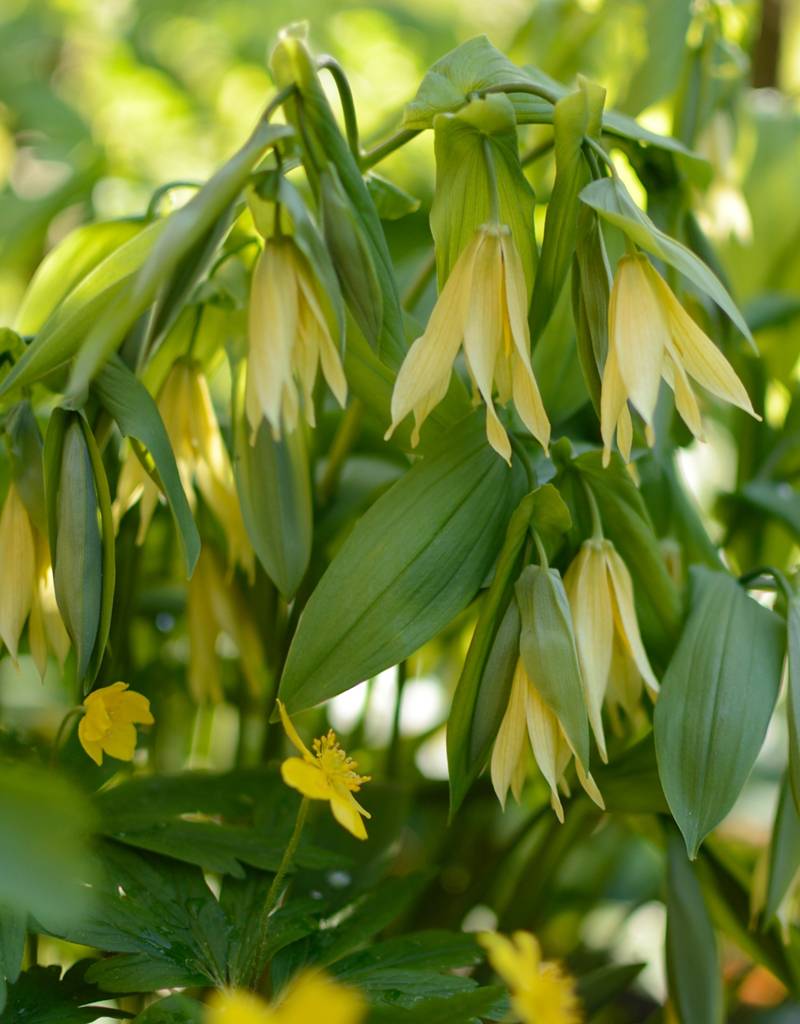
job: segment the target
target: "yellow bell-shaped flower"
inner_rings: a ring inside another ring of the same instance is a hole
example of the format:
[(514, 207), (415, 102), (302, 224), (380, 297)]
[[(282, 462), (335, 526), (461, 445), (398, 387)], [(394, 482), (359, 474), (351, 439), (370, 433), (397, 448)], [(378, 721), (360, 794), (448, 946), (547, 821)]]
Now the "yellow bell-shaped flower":
[(366, 1001), (358, 990), (336, 983), (320, 972), (304, 971), (292, 982), (284, 999), (276, 1004), (267, 1004), (263, 999), (249, 992), (232, 990), (215, 993), (210, 1000), (205, 1017), (205, 1024), (313, 1024), (318, 1021), (327, 1024), (361, 1024), (366, 1014)]
[(604, 446), (604, 463), (608, 464), (615, 432), (620, 453), (628, 462), (632, 443), (632, 423), (627, 403), (628, 399), (645, 421), (649, 443), (653, 444), (653, 420), (661, 379), (673, 389), (677, 411), (695, 437), (702, 440), (703, 430), (699, 407), (689, 379), (693, 379), (712, 394), (742, 409), (758, 419), (744, 386), (726, 358), (683, 308), (665, 281), (642, 253), (624, 255), (619, 262), (610, 297), (608, 351), (602, 379), (601, 408), (601, 430)]
[(117, 759), (128, 761), (132, 760), (137, 742), (136, 724), (153, 724), (154, 720), (150, 710), (149, 700), (135, 691), (130, 691), (126, 683), (118, 682), (91, 692), (83, 702), (84, 714), (79, 723), (78, 730), (79, 741), (86, 752), (98, 765), (102, 765), (104, 753)]
[(531, 366), (527, 287), (521, 259), (508, 226), (497, 224), (483, 225), (459, 256), (434, 307), (424, 333), (411, 346), (397, 376), (391, 402), (392, 423), (386, 434), (387, 440), (410, 411), (414, 413), (413, 445), (417, 444), (422, 423), (447, 392), (454, 362), (462, 344), (469, 373), (477, 392), (486, 404), (488, 442), (509, 463), (511, 459), (511, 444), (493, 405), (494, 392), (502, 406), (511, 399), (523, 423), (547, 451), (550, 437), (550, 425)]

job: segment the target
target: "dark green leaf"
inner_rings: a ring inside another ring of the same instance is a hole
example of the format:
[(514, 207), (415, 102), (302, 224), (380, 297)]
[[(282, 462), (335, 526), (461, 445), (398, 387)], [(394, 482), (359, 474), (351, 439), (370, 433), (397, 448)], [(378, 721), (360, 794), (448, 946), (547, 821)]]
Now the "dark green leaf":
[(614, 964), (602, 967), (580, 976), (577, 980), (577, 993), (587, 1013), (592, 1015), (599, 1011), (618, 996), (627, 991), (646, 965), (645, 963), (633, 963), (631, 964)]
[(26, 931), (27, 915), (19, 910), (0, 905), (0, 1015), (6, 1005), (7, 983), (14, 983), (18, 978), (21, 968), (24, 954)]
[(494, 986), (472, 990), (441, 999), (426, 999), (409, 1009), (398, 1007), (379, 1007), (372, 1010), (367, 1019), (367, 1024), (472, 1024), (477, 1019), (494, 1011), (503, 1002), (505, 992), (502, 988)]
[(80, 960), (61, 976), (61, 968), (57, 966), (46, 967), (35, 965), (21, 975), (15, 984), (10, 987), (5, 1018), (12, 1024), (90, 1024), (101, 1017), (128, 1018), (130, 1014), (105, 1007), (91, 1005), (102, 1001), (108, 997), (95, 985), (85, 979), (87, 968), (94, 961)]
[(788, 777), (782, 781), (770, 845), (769, 864), (766, 898), (764, 910), (765, 919), (769, 920), (777, 914), (784, 899), (795, 881), (800, 863), (800, 817), (794, 802)]
[(696, 566), (691, 573), (691, 612), (665, 676), (655, 712), (655, 742), (662, 785), (674, 817), (683, 834), (690, 857), (694, 858), (703, 839), (731, 809), (750, 771), (763, 742), (779, 690), (784, 648), (783, 624), (775, 614), (754, 601), (728, 574)]
[(800, 596), (795, 596), (788, 602), (787, 613), (787, 674), (788, 678), (787, 713), (789, 732), (789, 776), (796, 809), (800, 812)]
[(374, 172), (369, 172), (365, 177), (366, 183), (377, 212), (381, 220), (396, 220), (415, 212), (420, 207), (420, 200), (409, 194), (392, 182)]
[(182, 994), (175, 994), (159, 1000), (150, 1006), (135, 1018), (135, 1024), (202, 1024), (205, 1014), (204, 1005)]

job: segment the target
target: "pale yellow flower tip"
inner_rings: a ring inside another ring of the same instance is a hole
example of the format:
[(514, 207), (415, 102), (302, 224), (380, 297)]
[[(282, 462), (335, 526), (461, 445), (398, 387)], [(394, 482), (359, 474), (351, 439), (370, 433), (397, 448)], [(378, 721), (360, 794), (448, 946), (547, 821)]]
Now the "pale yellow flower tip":
[(462, 345), (470, 377), (486, 408), (486, 426), (488, 443), (509, 463), (511, 459), (511, 443), (494, 407), (495, 396), (502, 406), (512, 401), (523, 423), (547, 451), (550, 438), (550, 427), (530, 361), (531, 342), (528, 324), (528, 294), (521, 258), (507, 225), (481, 225), (458, 258), (438, 298), (422, 336), (410, 347), (396, 379), (391, 402), (391, 422), (386, 439), (407, 415), (413, 411), (415, 422), (411, 445), (416, 445), (421, 427), (428, 415), (447, 393), (453, 364)]
[(79, 723), (78, 734), (80, 742), (86, 752), (98, 765), (102, 764), (104, 753), (117, 759), (128, 761), (132, 760), (135, 750), (137, 738), (135, 724), (151, 725), (155, 722), (150, 710), (149, 700), (139, 693), (130, 690), (125, 682), (117, 682), (112, 685), (95, 690), (86, 697), (83, 703), (84, 714)]
[(542, 962), (540, 944), (530, 932), (518, 931), (510, 938), (497, 933), (481, 933), (477, 939), (487, 951), (489, 962), (509, 988), (513, 1010), (523, 1024), (582, 1024), (585, 1018), (576, 992), (574, 980), (557, 962)]
[(281, 772), (284, 782), (308, 798), (328, 801), (334, 816), (339, 823), (356, 838), (363, 840), (368, 839), (363, 819), (372, 817), (358, 802), (353, 794), (359, 791), (362, 785), (370, 780), (370, 776), (362, 776), (357, 773), (357, 764), (340, 746), (333, 730), (312, 742), (312, 751), (307, 748), (299, 736), (282, 702), (278, 701), (278, 708), (283, 725), (289, 739), (302, 756), (288, 758), (281, 764)]
[(0, 588), (0, 638), (16, 662), (20, 636), (32, 605), (36, 575), (34, 532), (26, 509), (16, 485), (12, 482), (9, 486), (0, 517), (0, 565), (4, 574)]
[(291, 984), (284, 998), (271, 1005), (252, 993), (238, 990), (230, 990), (214, 993), (207, 1006), (204, 1024), (313, 1024), (318, 1021), (327, 1024), (361, 1024), (366, 1014), (367, 1006), (365, 999), (357, 989), (338, 984), (320, 972), (307, 971), (300, 974)]

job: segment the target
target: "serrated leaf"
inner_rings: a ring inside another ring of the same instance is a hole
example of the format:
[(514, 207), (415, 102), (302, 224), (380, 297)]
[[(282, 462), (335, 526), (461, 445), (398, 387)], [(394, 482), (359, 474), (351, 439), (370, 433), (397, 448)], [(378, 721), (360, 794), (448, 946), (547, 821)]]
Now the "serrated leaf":
[(446, 998), (424, 1000), (411, 1008), (391, 1007), (373, 1008), (367, 1019), (367, 1024), (470, 1024), (504, 1005), (504, 990), (496, 986), (475, 989)]
[(23, 973), (9, 990), (6, 1017), (9, 1021), (31, 1024), (91, 1024), (100, 1017), (130, 1018), (127, 1012), (93, 1005), (107, 999), (107, 995), (84, 977), (88, 968), (93, 962), (89, 960), (80, 960), (72, 966), (61, 976), (61, 967), (35, 965)]
[(290, 713), (314, 705), (405, 659), (444, 627), (475, 595), (498, 552), (508, 516), (507, 508), (512, 486), (512, 473), (486, 442), (481, 414), (471, 417), (448, 434), (438, 449), (411, 468), (358, 522), (321, 579), (304, 610), (288, 656), (280, 687), (280, 695)]
[(782, 620), (752, 599), (727, 573), (696, 567), (691, 570), (691, 611), (665, 676), (655, 711), (654, 730), (660, 777), (672, 814), (683, 834), (690, 857), (694, 858), (702, 841), (731, 809), (754, 763), (763, 742), (779, 690), (784, 647)]

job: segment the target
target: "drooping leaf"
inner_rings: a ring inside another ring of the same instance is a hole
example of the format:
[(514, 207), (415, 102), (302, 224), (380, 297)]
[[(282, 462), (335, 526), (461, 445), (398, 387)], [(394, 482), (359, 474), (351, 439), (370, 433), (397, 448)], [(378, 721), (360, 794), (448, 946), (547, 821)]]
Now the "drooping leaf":
[(25, 944), (27, 915), (18, 909), (12, 909), (8, 906), (0, 905), (0, 1015), (5, 1008), (7, 995), (7, 984), (12, 984), (17, 980), (22, 966)]
[(512, 472), (486, 443), (481, 415), (471, 417), (448, 434), (436, 452), (426, 456), (381, 497), (359, 521), (331, 563), (306, 606), (290, 649), (279, 692), (289, 711), (301, 710), (336, 694), (406, 658), (444, 627), (475, 595), (496, 556), (507, 521), (506, 505), (512, 489)]
[(781, 619), (755, 601), (726, 573), (698, 567), (691, 570), (691, 611), (663, 681), (655, 712), (655, 740), (661, 781), (674, 818), (682, 832), (690, 857), (694, 858), (702, 841), (732, 807), (761, 748), (778, 694), (784, 649), (784, 639)]

